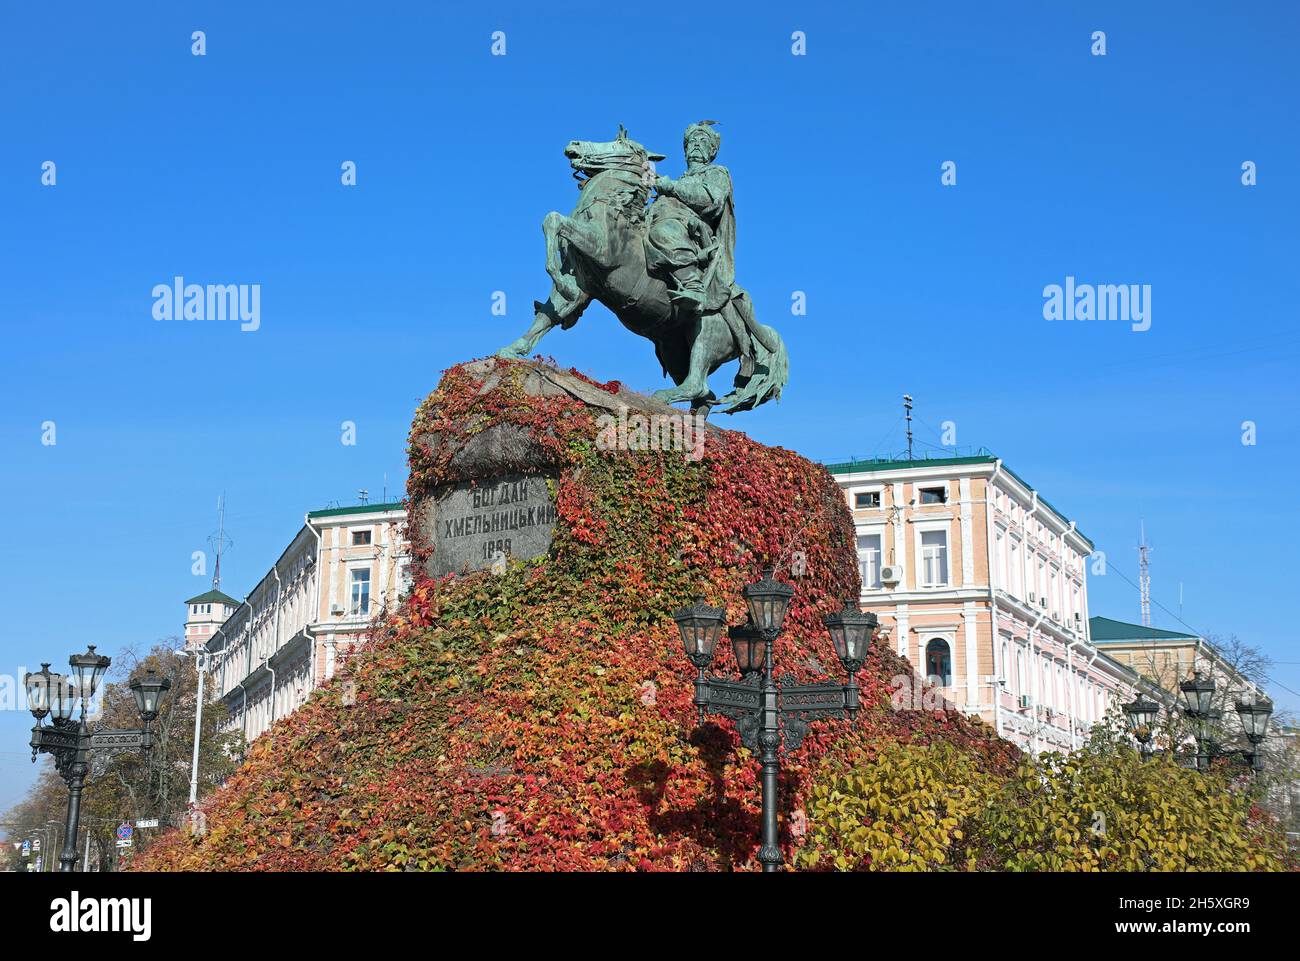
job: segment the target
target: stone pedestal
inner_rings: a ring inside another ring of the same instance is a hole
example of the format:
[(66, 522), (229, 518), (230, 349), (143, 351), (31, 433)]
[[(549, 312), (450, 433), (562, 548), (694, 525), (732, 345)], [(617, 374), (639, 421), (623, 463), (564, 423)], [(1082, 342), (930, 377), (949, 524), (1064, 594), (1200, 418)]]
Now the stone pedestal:
[[(410, 525), (412, 542), (427, 574), (435, 577), (487, 569), (506, 560), (530, 560), (549, 552), (556, 517), (555, 496), (562, 480), (560, 465), (537, 441), (535, 433), (518, 425), (494, 420), (484, 430), (475, 430), (473, 420), (487, 415), (473, 409), (462, 412), (443, 430), (420, 431), (418, 425), (412, 441), (419, 451), (437, 464), (424, 486), (412, 483)], [(521, 377), (522, 394), (532, 399), (569, 398), (589, 407), (595, 422), (627, 421), (630, 412), (652, 417), (681, 419), (689, 414), (614, 384), (601, 386), (572, 372), (529, 361), (500, 361), (490, 358), (465, 365), (463, 370), (482, 383), (477, 393), (482, 398), (501, 388), (503, 376)], [(436, 407), (422, 412), (424, 423), (437, 423), (444, 413)]]

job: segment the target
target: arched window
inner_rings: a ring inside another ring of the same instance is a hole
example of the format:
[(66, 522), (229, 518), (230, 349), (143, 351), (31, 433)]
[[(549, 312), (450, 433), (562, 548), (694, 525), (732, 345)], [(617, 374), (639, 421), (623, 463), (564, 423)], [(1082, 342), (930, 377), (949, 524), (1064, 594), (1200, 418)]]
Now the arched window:
[(927, 677), (935, 683), (946, 687), (952, 684), (951, 652), (947, 641), (939, 638), (933, 638), (927, 643), (925, 661)]

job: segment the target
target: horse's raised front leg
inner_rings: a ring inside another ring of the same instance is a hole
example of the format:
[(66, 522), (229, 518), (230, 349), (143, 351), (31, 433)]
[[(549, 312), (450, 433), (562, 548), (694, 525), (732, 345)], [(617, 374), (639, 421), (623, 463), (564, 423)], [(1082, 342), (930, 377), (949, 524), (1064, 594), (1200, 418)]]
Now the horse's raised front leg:
[(608, 269), (615, 266), (612, 246), (608, 232), (608, 225), (602, 220), (580, 221), (556, 214), (552, 214), (556, 219), (554, 229), (557, 236), (601, 268)]
[(553, 287), (547, 302), (534, 302), (535, 312), (534, 320), (526, 333), (496, 353), (497, 357), (512, 359), (526, 358), (531, 355), (544, 335), (557, 326), (567, 329), (575, 323), (592, 299), (580, 290), (574, 300), (566, 299), (558, 287)]
[(559, 231), (561, 223), (570, 219), (552, 210), (543, 220), (542, 227), (546, 245), (546, 271), (565, 301), (576, 301), (581, 295), (576, 279), (566, 263), (563, 253)]

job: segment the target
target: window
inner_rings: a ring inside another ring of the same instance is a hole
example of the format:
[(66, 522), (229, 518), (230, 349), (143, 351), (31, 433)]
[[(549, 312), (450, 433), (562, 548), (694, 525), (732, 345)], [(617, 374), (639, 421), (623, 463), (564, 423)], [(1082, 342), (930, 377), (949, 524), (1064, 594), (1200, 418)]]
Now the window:
[(351, 572), (351, 601), (350, 612), (355, 615), (360, 614), (367, 614), (369, 610), (370, 588), (370, 569), (356, 569)]
[(922, 531), (921, 538), (922, 568), (922, 587), (940, 587), (948, 585), (948, 564), (947, 531)]
[(882, 534), (870, 534), (857, 536), (857, 547), (862, 586), (862, 590), (876, 590), (881, 588), (880, 572), (881, 546)]
[(945, 687), (952, 686), (951, 652), (947, 641), (936, 637), (927, 643), (925, 660), (927, 677), (934, 683)]
[(870, 492), (857, 492), (854, 496), (854, 509), (873, 509), (881, 507), (881, 495), (879, 491), (872, 491)]
[(919, 494), (919, 503), (923, 505), (940, 504), (947, 504), (947, 490), (946, 486), (921, 488)]
[(361, 546), (371, 544), (371, 529), (360, 530), (352, 531), (351, 536), (351, 542), (353, 546)]

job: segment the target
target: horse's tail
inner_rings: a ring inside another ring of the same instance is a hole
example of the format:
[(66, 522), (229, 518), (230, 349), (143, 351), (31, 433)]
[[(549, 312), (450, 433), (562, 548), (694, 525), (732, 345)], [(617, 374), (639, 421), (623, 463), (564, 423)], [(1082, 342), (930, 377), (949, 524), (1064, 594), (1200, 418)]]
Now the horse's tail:
[(750, 347), (755, 364), (753, 372), (749, 377), (737, 376), (733, 393), (722, 399), (725, 414), (754, 408), (769, 400), (779, 399), (782, 390), (788, 381), (788, 355), (783, 341), (775, 329), (766, 325), (754, 324), (761, 329), (762, 337), (750, 335)]

